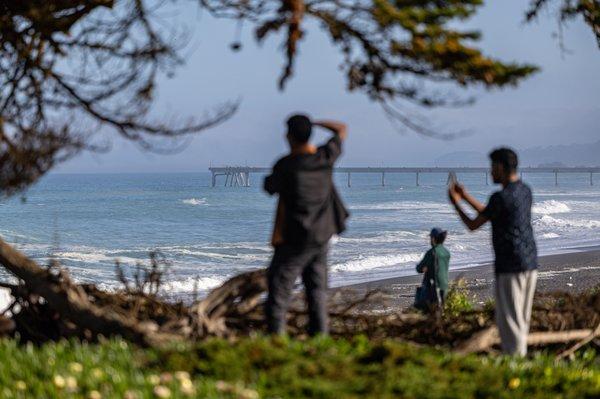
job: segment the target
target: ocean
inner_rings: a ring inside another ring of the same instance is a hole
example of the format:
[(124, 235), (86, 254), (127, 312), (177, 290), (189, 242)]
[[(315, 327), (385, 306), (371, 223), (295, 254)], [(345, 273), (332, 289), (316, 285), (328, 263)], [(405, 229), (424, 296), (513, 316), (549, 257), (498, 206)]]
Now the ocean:
[[(171, 263), (163, 289), (167, 296), (187, 299), (196, 289), (200, 295), (238, 273), (267, 266), (272, 252), (269, 244), (275, 201), (261, 190), (263, 176), (251, 175), (252, 187), (210, 187), (210, 173), (182, 174), (54, 174), (46, 177), (27, 192), (24, 198), (11, 198), (0, 203), (0, 236), (43, 265), (51, 259), (58, 259), (78, 282), (94, 282), (105, 289), (113, 289), (119, 285), (115, 276), (115, 260), (119, 261), (127, 271), (133, 271), (137, 262), (147, 264), (150, 251), (158, 251)], [(434, 225), (449, 230), (447, 245), (452, 255), (451, 268), (465, 268), (489, 262), (492, 258), (489, 227), (474, 233), (468, 232), (459, 222), (446, 197), (446, 174), (421, 174), (420, 187), (415, 187), (415, 175), (386, 174), (386, 187), (380, 186), (380, 175), (358, 174), (352, 175), (352, 187), (346, 187), (346, 175), (336, 175), (337, 186), (351, 213), (347, 232), (331, 240), (330, 273), (331, 285), (336, 286), (415, 273), (414, 268), (428, 247), (428, 232)], [(551, 254), (577, 250), (600, 243), (600, 177), (596, 186), (589, 186), (589, 175), (562, 175), (556, 188), (552, 174), (525, 174), (524, 179), (534, 190), (533, 224), (541, 254)], [(498, 186), (485, 186), (485, 176), (467, 174), (457, 176), (477, 198), (485, 201)], [(0, 278), (4, 280), (11, 278), (2, 270)]]

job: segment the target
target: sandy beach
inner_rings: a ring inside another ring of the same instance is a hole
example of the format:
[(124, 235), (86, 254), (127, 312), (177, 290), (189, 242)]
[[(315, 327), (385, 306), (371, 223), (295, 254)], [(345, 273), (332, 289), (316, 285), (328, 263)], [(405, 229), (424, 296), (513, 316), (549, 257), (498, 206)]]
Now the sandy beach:
[[(600, 284), (600, 246), (591, 248), (579, 249), (566, 253), (539, 257), (539, 274), (537, 286), (537, 291), (563, 291), (575, 293), (596, 286)], [(405, 308), (412, 305), (416, 288), (421, 283), (422, 275), (414, 275), (380, 280), (337, 288), (333, 292), (343, 290), (345, 295), (360, 296), (369, 291), (374, 290), (380, 291), (386, 307), (396, 307)], [(463, 279), (467, 288), (470, 293), (475, 304), (482, 304), (488, 299), (493, 297), (494, 272), (492, 263), (480, 266), (460, 269), (453, 269), (450, 265), (450, 280), (455, 281), (459, 279)]]

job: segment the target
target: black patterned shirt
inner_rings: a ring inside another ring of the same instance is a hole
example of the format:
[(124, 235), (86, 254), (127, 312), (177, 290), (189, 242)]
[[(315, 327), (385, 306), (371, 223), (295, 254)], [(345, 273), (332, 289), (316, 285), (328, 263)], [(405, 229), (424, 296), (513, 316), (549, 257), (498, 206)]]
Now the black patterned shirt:
[(537, 250), (531, 220), (532, 193), (530, 188), (519, 180), (511, 183), (491, 196), (488, 204), (482, 214), (492, 222), (492, 238), (495, 255), (495, 273), (507, 273), (522, 272), (538, 268)]

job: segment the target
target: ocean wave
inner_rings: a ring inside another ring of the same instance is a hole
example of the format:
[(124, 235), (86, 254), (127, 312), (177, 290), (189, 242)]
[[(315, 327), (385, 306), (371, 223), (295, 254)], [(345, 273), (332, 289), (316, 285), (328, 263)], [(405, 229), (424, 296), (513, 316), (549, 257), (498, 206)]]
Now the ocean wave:
[(418, 262), (422, 258), (422, 254), (412, 253), (407, 254), (391, 255), (383, 255), (367, 257), (363, 257), (343, 263), (336, 264), (331, 267), (331, 271), (340, 273), (349, 272), (357, 272), (393, 266), (408, 263)]
[(234, 253), (230, 254), (215, 252), (210, 252), (202, 250), (180, 250), (177, 254), (190, 256), (195, 257), (202, 257), (212, 259), (244, 260), (247, 261), (260, 261), (266, 259), (266, 255), (262, 254), (248, 254)]
[(138, 262), (143, 261), (142, 259), (123, 256), (119, 256), (111, 251), (106, 252), (106, 251), (95, 249), (90, 249), (88, 250), (84, 250), (78, 251), (74, 250), (66, 251), (57, 251), (52, 253), (52, 257), (62, 260), (77, 262), (94, 263), (113, 263), (118, 260), (120, 263), (127, 264), (135, 264)]
[(15, 231), (11, 230), (0, 229), (0, 235), (5, 237), (9, 240), (19, 240), (19, 239), (35, 241), (39, 241), (40, 240), (32, 236), (22, 234)]
[(538, 218), (533, 221), (534, 226), (550, 228), (578, 228), (593, 229), (600, 228), (600, 221), (596, 220), (569, 220), (558, 218), (553, 217), (548, 215), (545, 215), (539, 218)]
[(0, 312), (3, 313), (7, 310), (12, 303), (13, 301), (13, 296), (12, 298), (10, 289), (4, 288), (0, 288)]
[(226, 279), (226, 277), (207, 276), (205, 277), (189, 277), (182, 280), (176, 280), (166, 281), (162, 284), (161, 289), (168, 294), (189, 293), (193, 293), (196, 289), (200, 292), (204, 292), (214, 288), (222, 284)]
[(533, 213), (538, 214), (547, 215), (561, 213), (566, 213), (571, 212), (571, 209), (566, 203), (554, 200), (547, 200), (533, 205), (532, 210)]
[(271, 246), (265, 242), (248, 242), (240, 241), (238, 242), (208, 242), (196, 245), (165, 245), (157, 247), (146, 247), (139, 249), (148, 252), (156, 249), (166, 253), (171, 253), (176, 254), (180, 252), (208, 251), (213, 252), (213, 251), (232, 250), (248, 250), (262, 252), (271, 252)]
[(189, 198), (181, 201), (183, 204), (195, 206), (204, 205), (208, 205), (206, 198)]
[(335, 242), (346, 243), (394, 243), (400, 241), (422, 239), (425, 235), (414, 232), (408, 231), (395, 231), (391, 232), (387, 232), (383, 234), (371, 236), (355, 237), (341, 237)]
[(550, 233), (544, 233), (540, 235), (540, 237), (546, 239), (559, 238), (560, 236), (559, 234), (552, 232), (548, 232)]
[(350, 210), (409, 210), (413, 211), (424, 210), (435, 211), (443, 213), (451, 212), (450, 207), (445, 203), (430, 202), (410, 201), (395, 201), (391, 202), (388, 202), (376, 204), (367, 204), (351, 205)]
[[(168, 256), (180, 256), (198, 258), (204, 258), (214, 260), (236, 260), (252, 262), (262, 261), (266, 260), (268, 255), (270, 254), (270, 250), (266, 249), (261, 249), (257, 251), (261, 253), (245, 253), (235, 252), (229, 253), (217, 252), (225, 248), (184, 248), (186, 247), (178, 248), (172, 247), (168, 249), (160, 248), (161, 252)], [(244, 248), (235, 248), (238, 249), (248, 249), (256, 251), (256, 249)]]

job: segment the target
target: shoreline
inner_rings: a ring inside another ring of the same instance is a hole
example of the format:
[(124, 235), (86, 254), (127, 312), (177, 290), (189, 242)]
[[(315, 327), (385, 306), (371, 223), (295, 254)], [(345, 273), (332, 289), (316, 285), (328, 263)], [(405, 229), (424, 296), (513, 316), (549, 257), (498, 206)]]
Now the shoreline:
[[(600, 246), (581, 248), (573, 248), (571, 252), (541, 256), (539, 258), (538, 278), (536, 291), (562, 291), (574, 293), (600, 285)], [(343, 291), (345, 296), (359, 297), (370, 291), (377, 290), (383, 298), (387, 308), (394, 307), (403, 309), (412, 306), (416, 289), (421, 284), (422, 274), (415, 275), (394, 277), (336, 287), (331, 289), (333, 295)], [(494, 272), (492, 263), (449, 270), (449, 275), (450, 284), (459, 279), (463, 279), (467, 290), (475, 305), (482, 305), (489, 299), (493, 299)]]

